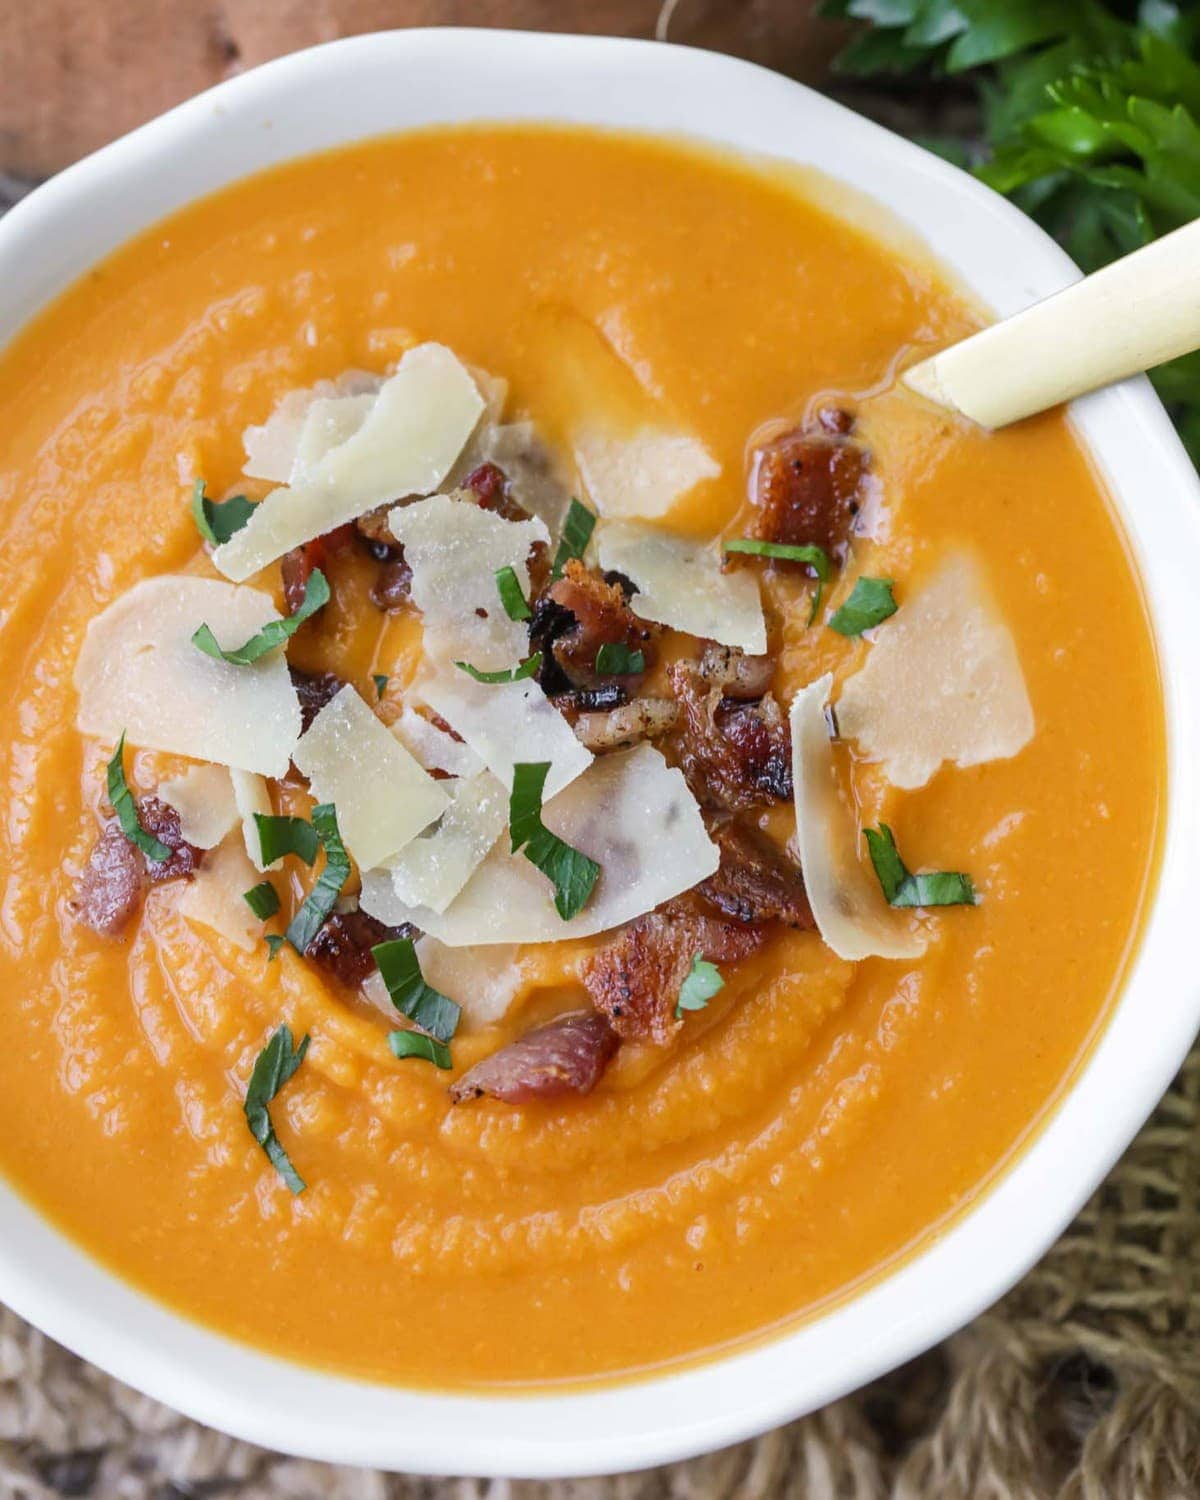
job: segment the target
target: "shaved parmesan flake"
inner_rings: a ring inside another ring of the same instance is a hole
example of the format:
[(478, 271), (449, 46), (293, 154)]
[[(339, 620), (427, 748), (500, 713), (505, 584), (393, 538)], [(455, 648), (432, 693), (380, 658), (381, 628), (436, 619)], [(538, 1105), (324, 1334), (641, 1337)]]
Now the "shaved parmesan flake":
[(388, 501), (431, 493), (442, 483), (470, 435), (484, 404), (469, 374), (447, 347), (429, 342), (409, 350), (384, 385), (361, 427), (348, 440), (333, 448), (294, 484), (271, 492), (256, 508), (248, 523), (213, 554), (213, 562), (229, 579), (244, 580), (292, 548), (325, 533)]
[(482, 457), (498, 466), (506, 475), (513, 499), (525, 510), (545, 522), (553, 539), (557, 537), (570, 502), (572, 489), (560, 470), (554, 456), (539, 438), (531, 421), (521, 422), (483, 428), (479, 440)]
[(310, 409), (317, 400), (333, 401), (343, 397), (375, 396), (382, 384), (382, 378), (363, 371), (349, 370), (333, 380), (321, 380), (311, 387), (288, 392), (277, 404), (264, 424), (246, 427), (242, 435), (246, 458), (243, 472), (248, 476), (283, 484), (291, 481), (300, 437)]
[(757, 577), (751, 570), (722, 571), (722, 557), (716, 549), (636, 522), (605, 522), (597, 528), (595, 544), (601, 568), (622, 572), (638, 586), (630, 605), (643, 618), (756, 655), (767, 652), (766, 629)]
[(179, 817), (180, 831), (184, 840), (198, 848), (208, 850), (215, 848), (237, 822), (238, 814), (228, 768), (216, 765), (202, 765), (189, 768), (183, 775), (165, 780), (157, 787), (157, 795), (174, 809)]
[(944, 760), (965, 767), (1015, 756), (1034, 735), (1034, 718), (1013, 637), (995, 609), (981, 565), (969, 554), (957, 553), (881, 627), (863, 669), (845, 683), (836, 709), (841, 735), (854, 739), (866, 758), (882, 763), (889, 781), (899, 789), (913, 789), (925, 785)]
[(519, 945), (492, 945), (482, 949), (451, 948), (426, 934), (416, 944), (416, 951), (425, 980), (442, 992), (457, 999), (470, 1026), (481, 1027), (499, 1020), (526, 986), (527, 976), (518, 958)]
[(422, 767), (428, 770), (440, 770), (453, 777), (471, 777), (484, 769), (484, 762), (470, 746), (451, 735), (416, 710), (406, 700), (399, 716), (390, 726), (391, 730)]
[(249, 952), (262, 940), (262, 924), (242, 897), (258, 882), (258, 874), (246, 855), (240, 840), (229, 839), (206, 856), (192, 880), (179, 886), (178, 910), (185, 917), (214, 931), (234, 945)]
[(313, 470), (330, 451), (350, 439), (361, 427), (375, 404), (376, 395), (369, 394), (336, 398), (318, 398), (310, 405), (297, 439), (294, 460), (289, 482), (293, 483)]
[(207, 621), (224, 649), (240, 646), (268, 622), (280, 619), (268, 594), (219, 581), (187, 576), (163, 576), (137, 583), (89, 624), (77, 662), (74, 681), (80, 697), (77, 728), (114, 742), (124, 729), (131, 744), (277, 777), (284, 775), (301, 730), (299, 705), (282, 652), (271, 652), (249, 666), (233, 665), (200, 652), (190, 638)]
[(574, 436), (575, 456), (588, 493), (597, 511), (604, 517), (652, 519), (663, 516), (700, 481), (718, 477), (722, 469), (699, 441), (686, 434), (668, 432), (646, 426), (624, 437), (599, 429), (585, 429)]
[(346, 847), (363, 869), (382, 864), (445, 811), (450, 799), (389, 732), (353, 688), (347, 685), (318, 713), (296, 747), (293, 758), (298, 769), (309, 778), (315, 799), (336, 805), (339, 829)]
[(507, 789), (511, 789), (514, 763), (550, 761), (544, 796), (549, 800), (587, 769), (593, 758), (535, 681), (530, 679), (500, 684), (481, 684), (452, 666), (442, 667), (418, 680), (417, 695), (447, 722), (476, 753)]
[(564, 922), (554, 908), (552, 884), (523, 856), (509, 853), (506, 840), (497, 844), (444, 914), (419, 906), (409, 910), (406, 917), (439, 941), (456, 948), (478, 945), (543, 942), (588, 936), (622, 924), (696, 884), (717, 870), (719, 853), (707, 834), (698, 806), (678, 768), (670, 768), (659, 751), (646, 744), (598, 758), (581, 777), (543, 806), (543, 822), (556, 834), (600, 864), (602, 873), (590, 901), (576, 917)]
[(536, 542), (549, 543), (549, 532), (541, 519), (513, 522), (457, 496), (437, 495), (391, 510), (388, 519), (393, 535), (403, 544), (405, 560), (412, 572), (410, 596), (423, 615), (425, 654), (449, 661), (461, 658), (482, 669), (510, 668), (528, 654), (528, 635), (523, 623), (510, 620), (499, 597), (495, 577), (498, 568), (512, 566), (526, 595), (529, 591), (528, 554)]
[(796, 694), (790, 707), (797, 848), (810, 905), (823, 941), (841, 958), (852, 961), (874, 956), (892, 959), (917, 958), (924, 950), (924, 941), (907, 920), (888, 906), (875, 876), (864, 867), (859, 856), (860, 832), (855, 818), (838, 796), (833, 756), (825, 715), (832, 679), (828, 673)]
[(248, 857), (260, 873), (270, 869), (276, 870), (282, 867), (282, 859), (278, 859), (269, 865), (263, 862), (259, 830), (254, 820), (254, 814), (271, 815), (274, 810), (266, 781), (261, 776), (235, 769), (230, 772), (237, 813), (241, 820), (244, 843)]

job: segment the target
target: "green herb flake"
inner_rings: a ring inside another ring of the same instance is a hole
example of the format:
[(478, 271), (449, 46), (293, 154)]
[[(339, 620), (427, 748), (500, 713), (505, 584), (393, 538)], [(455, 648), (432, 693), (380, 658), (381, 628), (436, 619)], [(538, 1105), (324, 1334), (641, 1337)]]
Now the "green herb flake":
[(709, 1002), (724, 986), (724, 981), (716, 965), (704, 959), (698, 952), (693, 958), (690, 970), (681, 987), (675, 1010), (676, 1019), (681, 1019), (685, 1012), (697, 1011), (706, 1008)]
[(884, 823), (877, 829), (864, 830), (872, 863), (886, 899), (891, 906), (909, 908), (976, 904), (977, 899), (971, 878), (965, 874), (954, 872), (930, 872), (914, 874), (908, 870), (898, 852), (892, 830)]
[(280, 901), (275, 888), (270, 881), (265, 880), (243, 893), (243, 898), (256, 917), (264, 921), (277, 913), (280, 908)]
[(512, 853), (522, 852), (531, 863), (550, 879), (555, 889), (555, 907), (562, 919), (567, 922), (583, 909), (591, 895), (601, 871), (600, 865), (547, 829), (542, 821), (542, 797), (550, 762), (518, 763), (514, 766), (510, 805), (510, 839)]
[(645, 671), (645, 654), (639, 649), (632, 649), (622, 643), (605, 643), (600, 646), (596, 656), (595, 665), (596, 672), (602, 675), (636, 675)]
[(898, 607), (893, 595), (893, 579), (860, 577), (856, 581), (850, 596), (835, 612), (828, 622), (831, 629), (847, 637), (856, 637), (885, 620), (895, 613)]
[(582, 557), (587, 547), (596, 523), (596, 516), (576, 498), (572, 498), (564, 522), (561, 536), (554, 560), (551, 574), (552, 580), (561, 577), (566, 564), (570, 559)]
[(197, 479), (194, 483), (190, 505), (191, 511), (196, 527), (203, 539), (216, 546), (226, 543), (247, 524), (256, 507), (245, 495), (237, 495), (224, 502), (213, 502), (207, 498), (205, 480)]
[(170, 859), (173, 852), (171, 848), (143, 829), (139, 821), (136, 803), (125, 777), (124, 768), (125, 733), (123, 730), (107, 767), (107, 792), (109, 801), (117, 815), (123, 835), (148, 858), (156, 863), (164, 863)]
[(283, 645), (300, 627), (329, 601), (331, 594), (328, 582), (320, 569), (314, 569), (307, 582), (303, 601), (297, 610), (287, 618), (272, 620), (240, 647), (230, 650), (221, 648), (207, 622), (201, 625), (192, 637), (193, 644), (208, 656), (235, 665), (250, 665), (271, 651)]
[[(461, 1009), (458, 1004), (429, 985), (423, 978), (412, 938), (400, 938), (374, 946), (372, 952), (389, 995), (397, 1010), (436, 1041), (445, 1044), (451, 1040), (459, 1024)], [(405, 1032), (394, 1035), (408, 1036), (412, 1034)]]
[(389, 680), (387, 674), (372, 674), (372, 680), (375, 686), (377, 695), (377, 700), (382, 700), (386, 691)]
[(310, 1038), (307, 1033), (294, 1049), (291, 1029), (281, 1023), (257, 1058), (250, 1079), (244, 1104), (244, 1111), (251, 1133), (262, 1148), (292, 1194), (299, 1195), (305, 1191), (306, 1184), (297, 1171), (275, 1133), (268, 1106), (297, 1071), (309, 1048)]
[(286, 942), (286, 938), (280, 934), (266, 934), (264, 940), (268, 949), (268, 964), (277, 958), (280, 951)]
[(491, 671), (483, 671), (462, 660), (455, 661), (455, 665), (479, 683), (494, 685), (514, 682), (532, 677), (538, 672), (542, 663), (542, 653), (536, 652), (514, 668)]
[(749, 538), (726, 540), (723, 547), (726, 553), (745, 554), (804, 564), (811, 568), (817, 579), (817, 587), (814, 594), (808, 622), (810, 626), (815, 620), (825, 588), (831, 578), (831, 563), (826, 550), (814, 544), (795, 544), (779, 543)]
[(267, 815), (255, 813), (254, 818), (259, 837), (261, 858), (264, 866), (273, 865), (276, 860), (286, 855), (295, 855), (311, 866), (315, 861), (321, 845), (316, 829), (305, 819), (284, 815)]
[(414, 1057), (433, 1062), (439, 1069), (448, 1070), (452, 1067), (451, 1052), (448, 1046), (421, 1032), (406, 1030), (396, 1030), (388, 1034), (388, 1044), (394, 1056), (399, 1059)]
[[(326, 855), (325, 866), (300, 909), (296, 912), (286, 931), (287, 940), (299, 953), (304, 954), (331, 913), (351, 871), (351, 862), (343, 844), (337, 824), (336, 809), (332, 803), (314, 805), (310, 818)], [(264, 863), (270, 863), (264, 852)]]
[(513, 567), (506, 565), (495, 572), (495, 580), (500, 599), (506, 613), (511, 620), (519, 622), (531, 619), (531, 611), (517, 575)]

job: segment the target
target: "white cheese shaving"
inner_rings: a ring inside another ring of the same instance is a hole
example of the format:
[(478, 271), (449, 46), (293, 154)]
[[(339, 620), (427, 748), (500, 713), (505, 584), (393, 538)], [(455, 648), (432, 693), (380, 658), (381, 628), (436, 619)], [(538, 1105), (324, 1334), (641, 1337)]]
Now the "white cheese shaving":
[(424, 652), (445, 662), (462, 659), (479, 668), (491, 670), (513, 667), (529, 653), (526, 625), (509, 618), (500, 599), (495, 576), (500, 567), (512, 566), (526, 595), (529, 591), (528, 554), (536, 542), (549, 543), (549, 532), (540, 518), (515, 523), (455, 495), (437, 495), (391, 510), (388, 519), (393, 535), (404, 545), (404, 556), (412, 575), (410, 597), (423, 614)]
[(501, 684), (481, 684), (454, 666), (436, 668), (417, 681), (417, 694), (456, 731), (507, 789), (511, 789), (515, 763), (549, 761), (550, 767), (543, 796), (549, 800), (587, 769), (593, 759), (561, 714), (553, 706), (533, 679)]
[(865, 869), (859, 855), (860, 833), (856, 819), (840, 799), (825, 714), (832, 678), (829, 673), (796, 694), (790, 707), (797, 848), (810, 905), (823, 941), (842, 959), (859, 960), (872, 955), (892, 959), (914, 958), (924, 951), (924, 941), (901, 914), (888, 906), (874, 873)]
[(1012, 634), (996, 611), (980, 563), (968, 553), (955, 553), (880, 629), (864, 668), (845, 683), (836, 709), (840, 734), (855, 740), (865, 757), (882, 763), (887, 777), (896, 788), (914, 789), (925, 785), (944, 760), (966, 767), (1016, 755), (1034, 735), (1034, 717)]
[(185, 917), (214, 931), (231, 943), (248, 952), (262, 941), (263, 925), (244, 900), (244, 893), (258, 883), (259, 875), (247, 857), (240, 840), (229, 839), (207, 855), (193, 878), (179, 887), (178, 909)]
[(190, 768), (180, 776), (162, 781), (157, 788), (157, 795), (178, 813), (181, 837), (196, 848), (207, 850), (214, 849), (237, 822), (238, 814), (228, 768), (216, 765), (198, 765)]
[(310, 409), (318, 400), (331, 401), (346, 397), (374, 397), (382, 384), (382, 378), (360, 370), (348, 370), (333, 380), (320, 380), (310, 387), (291, 391), (282, 397), (263, 424), (248, 426), (242, 435), (246, 458), (243, 472), (248, 476), (285, 484), (291, 480), (296, 461), (297, 447)]
[(582, 430), (574, 436), (575, 456), (588, 493), (598, 513), (604, 517), (652, 519), (664, 515), (700, 481), (720, 476), (721, 466), (695, 437), (645, 426), (624, 437), (596, 427)]
[(191, 641), (199, 625), (208, 622), (223, 649), (238, 647), (278, 615), (269, 596), (257, 590), (192, 576), (165, 576), (143, 581), (123, 594), (89, 624), (77, 662), (74, 681), (80, 697), (77, 725), (82, 732), (114, 741), (125, 730), (130, 744), (278, 777), (284, 775), (301, 730), (300, 708), (282, 652), (274, 651), (245, 667), (207, 657)]
[(263, 777), (237, 769), (229, 771), (238, 815), (242, 823), (243, 838), (247, 854), (258, 871), (276, 870), (282, 867), (282, 859), (278, 859), (269, 865), (263, 862), (260, 834), (254, 819), (255, 814), (272, 815), (273, 808), (268, 785)]
[(336, 805), (340, 833), (348, 850), (363, 869), (381, 865), (445, 811), (450, 799), (391, 734), (352, 687), (347, 685), (318, 713), (296, 747), (293, 758), (298, 769), (308, 777), (315, 799)]
[[(440, 770), (453, 777), (470, 777), (485, 769), (483, 760), (468, 744), (455, 738), (416, 710), (406, 697), (399, 716), (390, 726), (391, 731), (425, 770)], [(409, 696), (413, 696), (416, 690), (411, 690)]]
[[(500, 1020), (526, 985), (527, 980), (518, 945), (491, 945), (479, 948), (451, 948), (426, 935), (416, 941), (415, 950), (423, 976), (429, 984), (457, 1002), (462, 1010), (461, 1030), (465, 1032), (481, 1028)], [(375, 970), (362, 984), (363, 993), (394, 1025), (399, 1015), (380, 974)]]
[(318, 398), (310, 405), (297, 439), (294, 460), (289, 482), (294, 483), (311, 473), (331, 450), (348, 441), (361, 428), (377, 399), (375, 394), (334, 398)]
[(553, 537), (557, 538), (570, 503), (572, 489), (550, 450), (541, 442), (531, 420), (483, 428), (479, 438), (482, 458), (495, 464), (505, 473), (513, 499), (530, 514), (542, 518)]
[(522, 855), (509, 853), (507, 839), (497, 844), (444, 914), (414, 906), (405, 917), (447, 946), (458, 948), (480, 945), (546, 942), (594, 935), (633, 919), (716, 872), (719, 861), (717, 848), (708, 837), (698, 806), (678, 768), (670, 768), (659, 751), (646, 744), (598, 758), (585, 773), (543, 807), (545, 826), (601, 865), (601, 874), (588, 905), (572, 920), (563, 922), (554, 907), (552, 883)]
[(271, 492), (256, 508), (246, 525), (213, 553), (213, 564), (230, 579), (244, 580), (287, 551), (394, 499), (437, 490), (459, 455), (483, 409), (483, 401), (470, 376), (450, 350), (430, 342), (409, 350), (384, 385), (361, 427), (349, 439), (331, 450), (296, 483)]
[(721, 555), (715, 548), (636, 522), (604, 522), (597, 527), (595, 544), (601, 568), (622, 572), (638, 586), (630, 607), (643, 618), (758, 655), (767, 650), (766, 628), (757, 576), (746, 568), (723, 573)]

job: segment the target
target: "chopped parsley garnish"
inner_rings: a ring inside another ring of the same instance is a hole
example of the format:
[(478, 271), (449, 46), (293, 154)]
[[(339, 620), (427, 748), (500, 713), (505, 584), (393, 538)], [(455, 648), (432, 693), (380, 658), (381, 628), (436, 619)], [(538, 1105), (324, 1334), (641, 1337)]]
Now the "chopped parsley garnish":
[(307, 581), (304, 598), (298, 609), (287, 618), (270, 620), (264, 627), (241, 646), (231, 650), (222, 649), (206, 622), (199, 627), (192, 637), (193, 644), (208, 656), (236, 665), (249, 665), (286, 642), (305, 622), (329, 601), (331, 594), (328, 582), (320, 569), (314, 569)]
[[(313, 806), (311, 819), (326, 856), (325, 866), (304, 902), (292, 919), (286, 931), (286, 940), (303, 955), (331, 913), (351, 871), (351, 863), (338, 830), (335, 806), (330, 802)], [(269, 862), (264, 851), (264, 863)]]
[(281, 1024), (257, 1058), (250, 1079), (244, 1104), (244, 1112), (251, 1132), (291, 1192), (296, 1196), (305, 1191), (306, 1186), (277, 1137), (271, 1119), (268, 1106), (295, 1073), (306, 1055), (310, 1041), (309, 1034), (304, 1036), (298, 1047), (293, 1047), (292, 1033), (286, 1024)]
[(274, 864), (277, 859), (290, 854), (295, 855), (309, 865), (314, 864), (320, 845), (318, 833), (311, 823), (301, 818), (283, 815), (267, 815), (255, 813), (254, 818), (259, 837), (262, 862), (265, 866)]
[(386, 674), (372, 674), (372, 679), (376, 689), (378, 701), (382, 699), (386, 691), (389, 678)]
[(932, 872), (913, 874), (908, 870), (898, 852), (892, 831), (885, 823), (879, 829), (864, 830), (872, 863), (887, 901), (892, 907), (930, 907), (966, 904), (975, 905), (977, 900), (971, 878), (965, 874), (954, 872)]
[[(391, 999), (397, 1010), (436, 1041), (446, 1045), (453, 1037), (461, 1016), (461, 1006), (428, 984), (423, 977), (412, 938), (400, 938), (376, 945), (371, 950)], [(399, 1032), (388, 1038), (397, 1056), (406, 1055), (396, 1051), (395, 1037), (411, 1037), (411, 1032)]]
[(860, 577), (856, 581), (850, 596), (835, 612), (828, 622), (830, 628), (846, 637), (856, 637), (864, 631), (877, 625), (895, 613), (898, 607), (893, 595), (893, 579)]
[(264, 922), (280, 910), (280, 901), (275, 888), (270, 881), (265, 880), (243, 893), (243, 898), (256, 916)]
[(495, 580), (500, 599), (507, 615), (512, 620), (520, 622), (531, 619), (531, 611), (517, 575), (513, 567), (506, 565), (495, 572)]
[(725, 552), (755, 555), (780, 560), (796, 562), (810, 566), (818, 581), (814, 595), (808, 623), (812, 624), (819, 608), (824, 588), (831, 576), (831, 568), (829, 556), (823, 548), (814, 544), (795, 544), (779, 543), (749, 538), (740, 538), (726, 541), (724, 545)]
[(576, 498), (572, 498), (564, 521), (560, 540), (553, 563), (551, 577), (557, 579), (562, 576), (566, 562), (573, 558), (581, 558), (590, 540), (596, 521), (596, 516)]
[(286, 942), (286, 938), (280, 934), (267, 934), (264, 939), (268, 949), (268, 964), (278, 956), (279, 952)]
[(514, 668), (491, 671), (483, 671), (462, 660), (455, 661), (455, 665), (479, 683), (494, 685), (513, 682), (529, 678), (535, 675), (541, 667), (542, 657), (541, 652), (536, 652)]
[(701, 1010), (707, 1007), (708, 1003), (724, 986), (724, 981), (716, 965), (704, 959), (698, 952), (693, 959), (691, 968), (681, 987), (675, 1010), (676, 1019), (682, 1018), (685, 1012)]
[(136, 804), (125, 777), (123, 761), (125, 734), (123, 730), (107, 767), (107, 792), (109, 801), (117, 815), (123, 835), (150, 859), (157, 863), (169, 861), (173, 852), (171, 848), (143, 829), (139, 821)]
[(514, 766), (509, 813), (511, 848), (513, 853), (522, 852), (531, 863), (550, 879), (555, 889), (555, 907), (563, 921), (571, 920), (585, 906), (600, 875), (600, 865), (547, 829), (542, 821), (542, 797), (550, 762), (518, 763)]
[(224, 502), (213, 502), (206, 497), (204, 479), (197, 479), (194, 484), (191, 501), (191, 512), (197, 528), (203, 538), (215, 546), (224, 544), (247, 524), (256, 507), (245, 495), (237, 495)]
[(452, 1065), (450, 1047), (421, 1032), (406, 1030), (397, 1030), (389, 1033), (388, 1042), (394, 1056), (399, 1059), (415, 1057), (430, 1061), (440, 1069), (449, 1070)]
[(633, 675), (641, 673), (645, 670), (645, 654), (639, 649), (633, 649), (622, 643), (613, 643), (605, 642), (598, 648), (595, 663), (595, 670), (602, 675)]

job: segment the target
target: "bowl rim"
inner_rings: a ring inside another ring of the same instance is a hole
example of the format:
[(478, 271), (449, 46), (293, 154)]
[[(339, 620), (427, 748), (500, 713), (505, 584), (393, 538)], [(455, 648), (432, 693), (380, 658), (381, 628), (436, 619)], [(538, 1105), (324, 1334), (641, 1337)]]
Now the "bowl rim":
[[(316, 1459), (435, 1474), (565, 1477), (629, 1470), (692, 1456), (756, 1435), (839, 1397), (946, 1337), (1001, 1296), (1061, 1233), (1146, 1119), (1185, 1057), (1200, 1022), (1200, 984), (1177, 986), (1188, 952), (1188, 894), (1200, 881), (1200, 854), (1185, 837), (1200, 816), (1200, 732), (1200, 624), (1188, 618), (1188, 588), (1200, 565), (1200, 482), (1149, 383), (1140, 377), (1074, 404), (1073, 422), (1107, 480), (1140, 568), (1157, 640), (1168, 729), (1168, 775), (1159, 882), (1130, 971), (1101, 1033), (1035, 1135), (952, 1222), (897, 1265), (816, 1317), (704, 1362), (626, 1381), (559, 1391), (451, 1393), (386, 1386), (284, 1361), (190, 1322), (98, 1264), (0, 1180), (0, 1295), (21, 1317), (114, 1376), (198, 1420), (257, 1444)], [(833, 175), (879, 199), (903, 219), (937, 225), (938, 257), (1001, 316), (1072, 281), (1080, 273), (1052, 240), (1013, 206), (955, 167), (797, 83), (745, 61), (689, 48), (630, 39), (457, 28), (415, 28), (344, 39), (283, 57), (218, 85), (63, 171), (0, 219), (0, 341), (110, 249), (208, 189), (311, 150), (373, 135), (385, 88), (404, 97), (391, 130), (432, 123), (521, 120), (634, 128), (798, 161), (833, 152)], [(285, 123), (302, 96), (307, 118)], [(447, 71), (459, 80), (454, 91), (436, 85)]]

